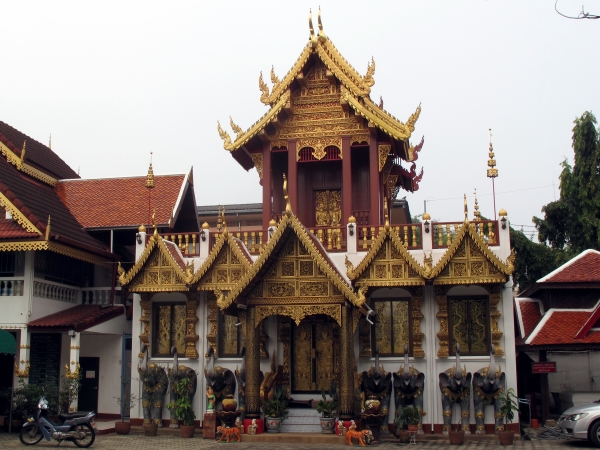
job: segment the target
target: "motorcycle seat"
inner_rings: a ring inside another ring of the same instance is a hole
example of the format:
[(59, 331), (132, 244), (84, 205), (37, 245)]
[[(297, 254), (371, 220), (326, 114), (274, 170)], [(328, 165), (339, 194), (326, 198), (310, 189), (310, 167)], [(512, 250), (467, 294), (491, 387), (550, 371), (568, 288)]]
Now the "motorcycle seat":
[(60, 414), (58, 415), (59, 419), (63, 421), (87, 416), (90, 412), (88, 411), (79, 411), (77, 412)]

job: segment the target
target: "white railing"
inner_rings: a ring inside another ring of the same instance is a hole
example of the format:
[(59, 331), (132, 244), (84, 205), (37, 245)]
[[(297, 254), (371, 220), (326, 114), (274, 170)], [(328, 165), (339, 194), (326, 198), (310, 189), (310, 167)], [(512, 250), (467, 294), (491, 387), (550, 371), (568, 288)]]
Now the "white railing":
[(23, 291), (24, 279), (20, 278), (19, 279), (11, 278), (0, 278), (0, 296), (23, 296)]
[(53, 282), (44, 280), (34, 280), (33, 285), (33, 296), (72, 303), (76, 304), (80, 302), (80, 289), (78, 288)]
[[(110, 304), (112, 288), (110, 287), (87, 287), (81, 289), (81, 298), (83, 304), (106, 305)], [(121, 287), (115, 287), (115, 293), (114, 304), (121, 304)]]

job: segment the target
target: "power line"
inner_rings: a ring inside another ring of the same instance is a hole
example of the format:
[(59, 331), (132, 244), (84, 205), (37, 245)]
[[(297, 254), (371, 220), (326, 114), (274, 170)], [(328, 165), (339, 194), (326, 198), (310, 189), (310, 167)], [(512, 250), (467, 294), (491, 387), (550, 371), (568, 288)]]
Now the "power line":
[[(515, 190), (500, 192), (496, 193), (498, 194), (502, 194), (518, 192), (545, 188), (554, 186), (553, 185), (553, 184), (549, 185), (541, 186)], [(465, 198), (463, 197), (454, 197), (450, 198), (436, 199), (427, 200), (427, 202), (442, 201), (460, 199)], [(489, 194), (479, 194), (479, 197), (487, 196), (491, 196), (492, 194), (487, 193)], [(473, 196), (466, 196), (469, 198), (475, 197)]]

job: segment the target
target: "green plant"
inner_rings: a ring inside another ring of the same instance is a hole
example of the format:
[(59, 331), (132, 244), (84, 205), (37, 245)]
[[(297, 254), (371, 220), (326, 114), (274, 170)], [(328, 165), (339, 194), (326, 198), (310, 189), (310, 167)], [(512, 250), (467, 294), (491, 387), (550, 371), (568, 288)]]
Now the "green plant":
[(116, 401), (119, 406), (120, 406), (120, 410), (122, 418), (126, 416), (125, 411), (133, 409), (136, 405), (140, 399), (136, 395), (131, 392), (131, 383), (126, 381), (123, 385), (123, 395), (118, 397), (113, 397)]
[(60, 388), (58, 394), (58, 399), (59, 409), (61, 413), (69, 413), (70, 405), (77, 401), (79, 392), (81, 388), (81, 372), (77, 372), (68, 377), (62, 374), (60, 381)]
[(48, 378), (41, 384), (25, 383), (24, 379), (19, 379), (18, 387), (14, 389), (14, 394), (12, 403), (13, 417), (24, 420), (36, 413), (38, 404), (41, 397), (45, 397), (48, 403), (50, 416), (56, 414), (59, 410), (58, 406), (59, 396), (58, 384), (55, 378)]
[[(335, 383), (332, 383), (327, 394), (323, 388), (321, 392), (322, 398), (317, 405), (317, 411), (322, 414), (322, 418), (330, 418), (334, 417), (334, 411), (336, 411), (338, 406), (338, 397), (336, 388)], [(331, 400), (327, 400), (327, 395), (331, 396)]]
[(395, 419), (394, 423), (397, 430), (403, 429), (404, 430), (408, 429), (408, 425), (418, 425), (421, 418), (421, 415), (417, 407), (412, 406), (406, 406), (396, 412)]
[(270, 400), (266, 400), (262, 403), (261, 407), (266, 417), (277, 418), (285, 419), (288, 413), (287, 407), (288, 405), (288, 398), (287, 393), (283, 387), (277, 386), (273, 392), (273, 396)]
[(189, 391), (193, 381), (186, 377), (175, 383), (173, 389), (178, 396), (177, 400), (169, 404), (168, 408), (173, 411), (175, 415), (178, 419), (183, 421), (183, 425), (188, 426), (192, 426), (196, 418), (189, 395)]
[(513, 389), (514, 388), (510, 388), (502, 394), (499, 398), (501, 405), (500, 412), (504, 418), (505, 423), (511, 423), (514, 418), (515, 412), (518, 413), (519, 410), (515, 393)]

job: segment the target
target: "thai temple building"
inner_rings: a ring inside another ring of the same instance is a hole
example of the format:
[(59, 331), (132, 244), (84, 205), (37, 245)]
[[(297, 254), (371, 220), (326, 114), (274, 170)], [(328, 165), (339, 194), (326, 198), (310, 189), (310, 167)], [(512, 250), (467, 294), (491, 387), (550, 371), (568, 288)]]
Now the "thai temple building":
[[(503, 426), (494, 407), (498, 392), (517, 387), (513, 318), (512, 279), (514, 256), (511, 252), (507, 212), (501, 209), (498, 220), (481, 220), (476, 206), (471, 217), (466, 202), (453, 222), (436, 223), (425, 213), (419, 223), (412, 222), (409, 214), (391, 214), (400, 192), (415, 192), (426, 179), (418, 162), (419, 152), (426, 151), (422, 138), (412, 141), (422, 107), (418, 104), (403, 123), (369, 97), (375, 78), (375, 60), (370, 61), (363, 76), (341, 54), (324, 31), (319, 13), (317, 31), (310, 20), (310, 37), (293, 66), (281, 79), (271, 70), (270, 86), (259, 76), (260, 100), (270, 109), (246, 130), (230, 121), (232, 134), (217, 126), (225, 148), (244, 170), (256, 169), (256, 182), (262, 186), (262, 208), (252, 210), (263, 219), (257, 226), (231, 227), (223, 210), (217, 211), (218, 223), (174, 229), (168, 220), (141, 225), (135, 239), (135, 264), (118, 266), (120, 289), (133, 294), (131, 364), (147, 368), (172, 365), (197, 372), (197, 389), (192, 404), (201, 422), (209, 406), (205, 393), (210, 385), (218, 407), (227, 394), (233, 394), (244, 409), (245, 419), (260, 418), (260, 402), (277, 386), (283, 386), (294, 400), (291, 407), (316, 399), (334, 383), (339, 393), (338, 417), (347, 421), (360, 415), (369, 396), (380, 400), (381, 427), (393, 422), (396, 407), (411, 398), (422, 412), (422, 431), (441, 433), (449, 428), (453, 407), (462, 406), (460, 417), (464, 430), (492, 433)], [(156, 406), (147, 398), (130, 413), (134, 422), (170, 422), (169, 410), (150, 411)], [(411, 379), (414, 390), (403, 396), (402, 379)], [(142, 387), (135, 379), (130, 388), (138, 396), (143, 395)], [(473, 393), (465, 393), (456, 382), (461, 380)], [(490, 378), (499, 389), (486, 391)], [(282, 425), (292, 429), (292, 417)]]

